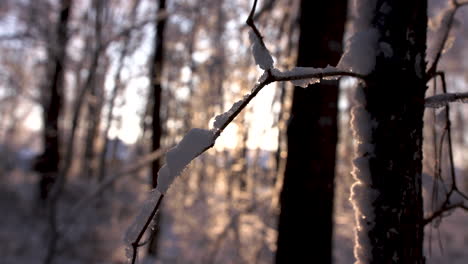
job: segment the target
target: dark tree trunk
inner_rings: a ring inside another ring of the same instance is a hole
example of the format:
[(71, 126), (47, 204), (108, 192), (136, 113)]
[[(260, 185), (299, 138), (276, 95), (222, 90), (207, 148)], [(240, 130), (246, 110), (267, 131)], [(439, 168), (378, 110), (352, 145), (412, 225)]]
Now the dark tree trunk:
[(426, 90), (425, 61), (427, 18), (427, 0), (398, 1), (378, 0), (375, 15), (372, 20), (372, 25), (379, 33), (375, 68), (366, 78), (366, 84), (363, 89), (365, 102), (362, 106), (368, 113), (369, 138), (363, 137), (365, 142), (370, 143), (371, 148), (366, 148), (354, 162), (356, 167), (364, 162), (368, 164), (368, 174), (357, 172), (358, 183), (352, 186), (355, 198), (362, 196), (363, 201), (355, 201), (358, 211), (358, 238), (356, 251), (358, 263), (424, 263), (422, 248), (423, 236), (423, 220), (421, 184), (424, 95)]
[(68, 23), (70, 15), (71, 5), (72, 0), (61, 0), (60, 12), (56, 26), (55, 40), (50, 45), (47, 50), (49, 59), (47, 69), (47, 75), (42, 92), (43, 102), (43, 153), (35, 160), (34, 169), (40, 173), (39, 190), (41, 199), (47, 199), (50, 190), (55, 181), (59, 170), (60, 156), (60, 137), (59, 124), (61, 113), (63, 106), (64, 76), (66, 59), (66, 50), (68, 39)]
[[(160, 144), (162, 133), (162, 127), (160, 114), (162, 89), (161, 82), (161, 76), (163, 71), (164, 53), (164, 32), (167, 19), (158, 17), (155, 23), (156, 27), (156, 32), (154, 42), (153, 58), (151, 64), (150, 72), (152, 103), (152, 146), (151, 151), (155, 151), (160, 148)], [(155, 229), (151, 236), (151, 240), (148, 249), (148, 254), (153, 255), (157, 255), (158, 241), (158, 229)], [(157, 178), (160, 165), (160, 161), (159, 159), (152, 162), (152, 184), (154, 189), (157, 185)], [(163, 15), (166, 8), (166, 0), (159, 0), (159, 4), (158, 13)]]
[[(288, 127), (288, 155), (281, 198), (281, 211), (279, 221), (278, 247), (276, 257), (276, 263), (332, 263), (333, 201), (334, 191), (334, 180), (337, 132), (338, 81), (323, 81), (319, 84), (310, 85), (307, 89), (295, 87), (290, 121)], [(310, 1), (301, 1), (300, 34), (297, 66), (322, 67), (337, 63), (341, 55), (343, 34), (346, 19), (347, 5), (347, 0), (319, 1)]]
[[(160, 148), (160, 144), (162, 129), (160, 114), (161, 104), (161, 94), (162, 90), (161, 83), (161, 76), (163, 71), (164, 39), (164, 32), (166, 23), (166, 19), (157, 17), (159, 19), (156, 23), (156, 32), (154, 42), (153, 58), (151, 64), (150, 71), (150, 75), (152, 95), (152, 149), (150, 150), (154, 151)], [(155, 160), (152, 164), (152, 179), (153, 187), (156, 187), (157, 183), (157, 175), (160, 165), (160, 160)], [(166, 0), (159, 0), (159, 6), (158, 13), (163, 14), (166, 8)]]

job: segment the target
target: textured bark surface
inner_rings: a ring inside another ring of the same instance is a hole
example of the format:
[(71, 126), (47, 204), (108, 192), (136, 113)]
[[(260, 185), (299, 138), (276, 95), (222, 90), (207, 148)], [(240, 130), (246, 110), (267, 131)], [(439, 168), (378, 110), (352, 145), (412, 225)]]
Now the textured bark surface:
[(422, 248), (423, 236), (423, 217), (421, 184), (424, 96), (426, 88), (425, 75), (425, 61), (427, 18), (427, 0), (397, 1), (378, 0), (373, 25), (379, 32), (379, 48), (385, 41), (391, 48), (391, 56), (382, 50), (378, 51), (375, 68), (366, 80), (368, 86), (364, 88), (367, 110), (372, 121), (371, 132), (371, 142), (374, 146), (373, 152), (368, 156), (371, 185), (378, 195), (373, 203), (374, 223), (370, 223), (368, 236), (372, 249), (372, 263), (424, 263)]
[[(278, 248), (276, 258), (276, 263), (332, 263), (333, 204), (336, 146), (337, 142), (337, 123), (338, 81), (324, 81), (319, 84), (310, 85), (307, 89), (295, 87), (291, 113), (291, 117), (288, 127), (288, 153), (283, 188), (281, 195), (281, 210), (279, 222)], [(329, 64), (333, 65), (337, 63), (341, 55), (343, 34), (346, 19), (347, 1), (343, 0), (323, 1), (311, 1), (303, 0), (301, 3), (300, 34), (297, 66), (325, 67)]]

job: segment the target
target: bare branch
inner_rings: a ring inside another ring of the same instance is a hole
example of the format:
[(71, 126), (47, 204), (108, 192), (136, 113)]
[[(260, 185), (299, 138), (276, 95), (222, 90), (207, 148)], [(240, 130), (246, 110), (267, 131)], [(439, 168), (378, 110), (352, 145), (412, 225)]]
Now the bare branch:
[(254, 0), (254, 2), (252, 8), (248, 17), (246, 21), (246, 23), (253, 31), (261, 41), (262, 45), (265, 46), (264, 41), (263, 43), (263, 38), (261, 34), (256, 26), (254, 22), (254, 16), (256, 8), (257, 2), (257, 0)]
[(447, 12), (446, 17), (442, 19), (446, 21), (445, 28), (440, 42), (436, 48), (436, 54), (433, 62), (431, 66), (427, 72), (427, 82), (437, 74), (437, 66), (440, 60), (445, 46), (449, 38), (449, 35), (454, 23), (454, 18), (456, 13), (459, 8), (463, 6), (468, 5), (468, 0), (460, 1), (452, 0), (450, 4), (451, 4), (450, 10), (445, 11)]
[(262, 8), (254, 15), (253, 20), (257, 20), (261, 18), (262, 16), (263, 15), (272, 9), (273, 9), (274, 5), (276, 4), (276, 0), (268, 0), (267, 2), (263, 4)]
[[(445, 107), (445, 113), (446, 125), (448, 144), (449, 157), (451, 174), (452, 184), (452, 188), (456, 190), (457, 190), (456, 179), (454, 162), (453, 153), (453, 149), (451, 135), (451, 131), (450, 110), (450, 106), (447, 104)], [(442, 72), (440, 72), (439, 75), (441, 79), (443, 92), (445, 94), (447, 93), (447, 89), (446, 85), (445, 74)]]
[(431, 214), (431, 215), (424, 219), (423, 224), (424, 225), (426, 225), (430, 223), (436, 219), (444, 216), (444, 214), (458, 208), (468, 211), (468, 207), (466, 206), (462, 203), (458, 203), (453, 205), (448, 205), (444, 206), (438, 210)]
[[(468, 211), (464, 201), (468, 201), (468, 196), (459, 190), (457, 183), (453, 153), (453, 147), (451, 135), (450, 106), (446, 101), (445, 106), (445, 121), (446, 123), (440, 139), (439, 148), (438, 160), (436, 160), (436, 165), (433, 194), (433, 202), (438, 199), (435, 195), (437, 195), (439, 186), (437, 184), (439, 180), (443, 182), (441, 175), (441, 167), (440, 162), (442, 158), (442, 149), (445, 136), (447, 137), (449, 160), (450, 167), (451, 187), (446, 193), (445, 199), (439, 209), (433, 212), (432, 215), (427, 218), (423, 221), (423, 225), (430, 223), (435, 219), (443, 217), (445, 213), (451, 211), (456, 208), (462, 208)], [(437, 72), (435, 76), (439, 76), (441, 80), (443, 94), (428, 98), (436, 98), (445, 96), (449, 98), (447, 91), (446, 81), (444, 72)], [(454, 201), (454, 195), (458, 195), (461, 196), (461, 201), (458, 200)], [(436, 79), (434, 79), (434, 89), (436, 89)], [(443, 185), (445, 189), (445, 184), (443, 184)]]

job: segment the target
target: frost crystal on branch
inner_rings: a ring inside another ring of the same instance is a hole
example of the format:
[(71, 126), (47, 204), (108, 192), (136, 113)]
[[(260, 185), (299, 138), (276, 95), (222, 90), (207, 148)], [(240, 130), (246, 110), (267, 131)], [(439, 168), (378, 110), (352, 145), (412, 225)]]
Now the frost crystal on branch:
[(214, 144), (214, 136), (213, 131), (196, 128), (189, 131), (179, 143), (166, 154), (166, 164), (158, 171), (158, 181), (157, 190), (163, 194), (166, 192), (177, 176), (179, 176), (188, 164), (205, 150)]
[(252, 52), (256, 63), (261, 69), (266, 70), (273, 68), (273, 64), (274, 62), (272, 57), (270, 53), (261, 40), (252, 30), (249, 35), (252, 47)]

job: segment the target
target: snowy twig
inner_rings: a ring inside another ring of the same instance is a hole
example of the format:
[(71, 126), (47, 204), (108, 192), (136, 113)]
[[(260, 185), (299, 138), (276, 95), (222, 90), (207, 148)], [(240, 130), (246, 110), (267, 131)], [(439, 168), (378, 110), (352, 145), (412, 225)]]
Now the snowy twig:
[(441, 40), (436, 47), (436, 54), (433, 62), (431, 66), (427, 72), (427, 81), (428, 81), (437, 75), (437, 65), (440, 60), (445, 47), (448, 40), (450, 32), (453, 26), (456, 12), (459, 8), (463, 6), (468, 5), (468, 0), (461, 1), (453, 0), (450, 3), (450, 7), (446, 10), (441, 19), (441, 23), (440, 27), (442, 31), (443, 29)]
[(468, 92), (464, 93), (447, 93), (431, 96), (425, 99), (425, 106), (429, 108), (439, 108), (445, 106), (449, 103), (454, 102), (459, 102), (468, 103)]
[(131, 243), (132, 249), (132, 254), (131, 263), (134, 264), (136, 261), (138, 250), (138, 248), (145, 244), (144, 243), (140, 243), (141, 239), (142, 239), (144, 234), (149, 226), (152, 220), (158, 211), (164, 197), (164, 194), (160, 194), (160, 195), (150, 215), (151, 216), (146, 219), (146, 221), (144, 225), (138, 234), (135, 240)]
[(216, 140), (224, 130), (239, 114), (249, 103), (264, 87), (273, 82), (284, 81), (293, 81), (304, 80), (308, 83), (316, 79), (321, 80), (322, 78), (346, 76), (361, 78), (365, 76), (352, 72), (344, 71), (333, 67), (329, 67), (321, 69), (309, 68), (297, 68), (290, 71), (283, 72), (273, 67), (274, 60), (266, 47), (260, 32), (254, 23), (254, 17), (257, 1), (255, 0), (251, 11), (245, 23), (252, 29), (250, 37), (252, 44), (252, 50), (255, 61), (264, 72), (258, 82), (249, 94), (245, 95), (243, 99), (235, 103), (229, 111), (215, 117), (214, 127), (212, 130), (194, 129), (190, 130), (179, 143), (166, 154), (166, 164), (159, 170), (156, 188), (161, 194), (146, 221), (136, 237), (130, 244), (132, 248), (131, 257), (131, 264), (135, 263), (138, 253), (138, 249), (141, 245), (140, 241), (157, 212), (167, 190), (178, 175), (179, 176), (188, 164), (197, 157), (209, 149), (213, 147)]
[[(325, 78), (340, 77), (346, 76), (351, 77), (358, 78), (365, 81), (365, 76), (361, 74), (349, 71), (345, 71), (332, 67), (322, 69), (306, 68), (303, 69), (310, 69), (308, 74), (307, 72), (301, 73), (294, 73), (294, 70), (290, 72), (285, 72), (273, 71), (272, 81), (276, 82), (279, 81), (294, 81), (299, 80), (316, 79), (320, 80)], [(315, 70), (315, 72), (312, 71)], [(299, 68), (294, 68), (297, 69)]]

